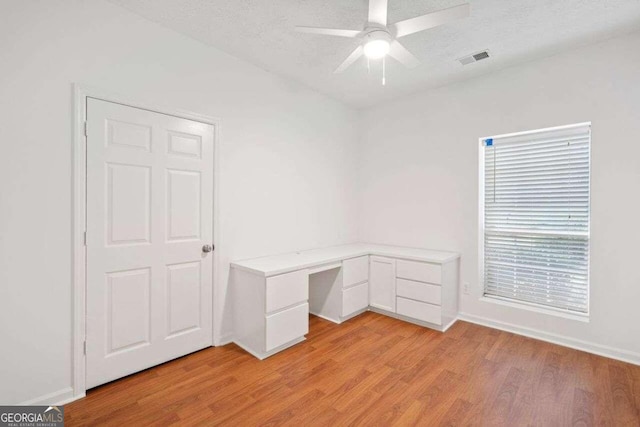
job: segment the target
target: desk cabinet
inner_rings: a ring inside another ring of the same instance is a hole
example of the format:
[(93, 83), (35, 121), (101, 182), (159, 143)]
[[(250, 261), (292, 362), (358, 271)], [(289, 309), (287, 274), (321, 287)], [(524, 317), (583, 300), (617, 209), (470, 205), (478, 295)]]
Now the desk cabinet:
[(302, 341), (309, 330), (309, 313), (314, 314), (336, 323), (340, 323), (369, 309), (393, 317), (442, 331), (446, 330), (457, 318), (457, 302), (459, 257), (457, 253), (365, 244), (355, 244), (241, 261), (232, 263), (228, 290), (233, 304), (233, 342), (261, 360)]
[(308, 331), (309, 310), (308, 297), (309, 284), (307, 270), (302, 270), (266, 278), (242, 270), (232, 269), (231, 274), (234, 323), (234, 339), (235, 343), (261, 360), (303, 340)]
[(325, 269), (321, 267), (310, 270), (309, 281), (309, 291), (310, 313), (336, 323), (340, 323), (366, 310), (369, 305), (369, 256), (362, 256), (343, 260), (340, 264), (329, 265)]
[(366, 309), (369, 304), (369, 255), (360, 257), (344, 260), (342, 264), (342, 271), (343, 275), (342, 280), (342, 307), (340, 320), (343, 321), (352, 316)]

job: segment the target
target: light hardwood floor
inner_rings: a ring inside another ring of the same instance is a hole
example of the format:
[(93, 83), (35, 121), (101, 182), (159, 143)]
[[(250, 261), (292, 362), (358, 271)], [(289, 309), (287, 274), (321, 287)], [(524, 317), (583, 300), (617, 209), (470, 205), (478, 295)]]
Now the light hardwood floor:
[(227, 426), (282, 425), (314, 426), (371, 425), (413, 425), (550, 426), (579, 425), (640, 426), (640, 367), (504, 332), (459, 321), (444, 334), (369, 312), (338, 326), (312, 315), (308, 340), (264, 361), (259, 361), (233, 345), (204, 350), (89, 391), (86, 398), (65, 406), (66, 425), (223, 425)]

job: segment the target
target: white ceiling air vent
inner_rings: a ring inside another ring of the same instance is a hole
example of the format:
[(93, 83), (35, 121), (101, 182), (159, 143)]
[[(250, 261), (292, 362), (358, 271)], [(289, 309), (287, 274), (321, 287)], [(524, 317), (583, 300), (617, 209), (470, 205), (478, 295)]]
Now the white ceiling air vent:
[(457, 59), (462, 65), (466, 65), (483, 60), (489, 58), (489, 53), (488, 49), (483, 51), (479, 52)]

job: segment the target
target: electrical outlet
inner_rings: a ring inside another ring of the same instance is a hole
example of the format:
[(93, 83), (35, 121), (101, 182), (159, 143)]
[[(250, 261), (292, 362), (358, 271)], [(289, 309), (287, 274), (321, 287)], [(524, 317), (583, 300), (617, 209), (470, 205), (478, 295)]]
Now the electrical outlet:
[(469, 289), (470, 285), (469, 282), (463, 282), (463, 293), (466, 295), (470, 294), (469, 293)]

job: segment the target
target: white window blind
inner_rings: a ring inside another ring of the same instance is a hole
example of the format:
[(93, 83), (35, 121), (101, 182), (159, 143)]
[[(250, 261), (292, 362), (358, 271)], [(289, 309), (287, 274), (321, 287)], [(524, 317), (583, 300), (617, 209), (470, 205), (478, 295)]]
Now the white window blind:
[(486, 296), (518, 301), (581, 313), (588, 313), (589, 220), (590, 212), (590, 124), (582, 124), (483, 140), (484, 166), (484, 292)]

